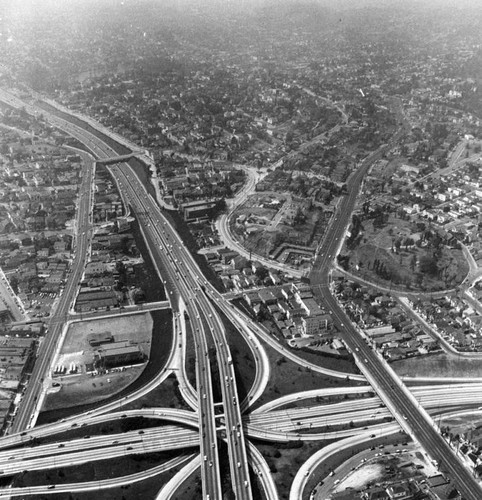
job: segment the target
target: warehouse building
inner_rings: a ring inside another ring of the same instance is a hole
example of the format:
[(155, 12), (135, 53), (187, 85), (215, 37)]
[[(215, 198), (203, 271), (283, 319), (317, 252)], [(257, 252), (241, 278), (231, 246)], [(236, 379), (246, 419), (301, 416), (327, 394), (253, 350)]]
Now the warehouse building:
[(129, 342), (111, 342), (113, 343), (104, 344), (97, 351), (98, 356), (106, 368), (140, 363), (144, 361), (144, 353), (140, 345), (136, 344), (132, 344)]

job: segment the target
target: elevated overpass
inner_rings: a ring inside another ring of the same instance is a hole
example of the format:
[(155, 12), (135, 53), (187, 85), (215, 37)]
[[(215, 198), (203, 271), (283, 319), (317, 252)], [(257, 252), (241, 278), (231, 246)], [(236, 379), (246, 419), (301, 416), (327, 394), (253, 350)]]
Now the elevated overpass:
[(145, 151), (137, 150), (125, 155), (114, 156), (105, 158), (100, 158), (95, 161), (99, 164), (108, 165), (119, 163), (126, 162), (133, 158), (141, 156), (145, 156)]

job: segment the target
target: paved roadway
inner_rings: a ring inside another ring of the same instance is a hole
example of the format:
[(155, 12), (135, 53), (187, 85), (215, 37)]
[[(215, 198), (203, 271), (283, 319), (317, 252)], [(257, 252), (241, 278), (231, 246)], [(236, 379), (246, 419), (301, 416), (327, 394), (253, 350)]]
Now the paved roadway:
[[(234, 305), (223, 299), (223, 295), (218, 292), (210, 283), (205, 282), (204, 287), (206, 294), (212, 301), (227, 317), (238, 330), (245, 340), (252, 353), (255, 363), (255, 378), (245, 399), (240, 404), (242, 414), (252, 406), (263, 393), (269, 381), (270, 371), (269, 359), (262, 345), (253, 333), (252, 323), (244, 320), (244, 318), (238, 314), (238, 309)], [(230, 377), (235, 375), (225, 374)], [(225, 356), (230, 356), (226, 352)], [(225, 379), (226, 383), (229, 380)]]
[(266, 495), (266, 500), (278, 500), (279, 498), (276, 486), (269, 466), (262, 454), (255, 445), (248, 441), (248, 454), (253, 471), (256, 476), (258, 476), (258, 480), (261, 484)]
[(88, 165), (83, 174), (79, 191), (80, 195), (79, 208), (77, 218), (77, 226), (79, 233), (75, 239), (75, 253), (71, 271), (67, 276), (65, 286), (49, 322), (48, 330), (40, 345), (37, 358), (25, 393), (21, 401), (18, 412), (9, 431), (14, 432), (33, 426), (39, 409), (41, 386), (48, 373), (56, 347), (65, 324), (65, 319), (70, 308), (83, 272), (88, 252), (91, 226), (92, 185), (94, 172), (92, 166)]
[[(358, 445), (367, 444), (371, 439), (370, 434), (368, 433), (347, 438), (328, 445), (311, 456), (299, 469), (292, 483), (289, 500), (299, 500), (302, 496), (304, 490), (309, 479), (310, 474), (319, 466), (331, 456), (335, 455), (341, 451), (347, 449), (352, 449)], [(324, 481), (325, 483), (324, 492), (332, 492), (334, 484), (338, 476), (345, 477), (348, 473), (348, 464), (344, 463), (336, 469), (335, 477), (327, 477)], [(388, 427), (380, 436), (387, 436), (396, 432), (396, 429)], [(371, 451), (366, 451), (361, 453), (361, 457), (370, 455)]]
[[(358, 170), (348, 181), (348, 195), (343, 198), (338, 208), (334, 223), (330, 227), (325, 237), (310, 277), (313, 288), (318, 297), (332, 313), (333, 318), (342, 338), (349, 349), (355, 354), (360, 368), (386, 405), (390, 408), (399, 422), (424, 448), (440, 465), (441, 469), (447, 472), (459, 490), (467, 500), (481, 500), (482, 490), (469, 471), (463, 466), (434, 426), (433, 422), (408, 392), (401, 381), (387, 367), (378, 356), (365, 342), (331, 293), (330, 286), (330, 268), (340, 248), (365, 174), (373, 162), (380, 158), (389, 145), (371, 154), (360, 166)], [(402, 132), (398, 132), (390, 143), (395, 144)]]
[[(200, 396), (200, 406), (210, 402), (211, 385), (209, 370), (209, 359), (202, 336), (203, 331), (207, 324), (208, 331), (214, 338), (221, 382), (224, 415), (226, 424), (226, 438), (229, 454), (232, 486), (237, 498), (251, 499), (251, 492), (247, 456), (234, 371), (230, 361), (231, 357), (225, 337), (224, 328), (211, 302), (203, 291), (208, 284), (204, 279), (194, 260), (175, 231), (165, 219), (153, 199), (148, 196), (139, 196), (143, 188), (136, 176), (132, 175), (129, 167), (124, 164), (113, 168), (114, 176), (122, 185), (131, 201), (134, 211), (143, 213), (150, 221), (145, 223), (145, 227), (154, 229), (174, 271), (175, 276), (192, 322), (204, 318), (199, 324), (195, 323), (192, 328), (196, 341), (198, 369), (197, 375), (203, 377), (198, 384), (198, 392)], [(201, 415), (206, 417), (202, 423), (203, 437), (207, 446), (201, 445), (201, 455), (207, 459), (202, 462), (208, 462), (216, 460), (216, 454), (210, 453), (209, 446), (214, 445), (213, 450), (217, 449), (215, 436), (210, 435), (211, 418), (215, 414), (211, 404), (204, 408), (200, 408)], [(210, 498), (217, 498), (210, 494)]]
[[(360, 365), (381, 397), (395, 412), (396, 419), (402, 415), (401, 425), (406, 427), (451, 476), (459, 489), (467, 499), (477, 499), (481, 497), (481, 489), (469, 473), (456, 458), (447, 444), (433, 427), (432, 423), (426, 420), (415, 403), (407, 394), (403, 386), (393, 373), (387, 370), (376, 354), (367, 346), (329, 291), (329, 264), (336, 254), (349, 220), (362, 179), (370, 164), (381, 156), (382, 151), (378, 151), (368, 158), (348, 182), (350, 194), (343, 199), (339, 207), (340, 223), (332, 225), (330, 233), (325, 239), (325, 243), (321, 249), (311, 279), (318, 288), (318, 292), (333, 312), (336, 323), (342, 331), (342, 336), (346, 343), (358, 357)], [(218, 318), (212, 314), (213, 309), (208, 300), (201, 300), (202, 294), (198, 293), (197, 299), (201, 307), (213, 320), (211, 324), (212, 332), (216, 341), (218, 358), (220, 362), (220, 372), (228, 378), (233, 372), (228, 349), (224, 340), (223, 331)], [(225, 413), (235, 416), (240, 411), (234, 395), (232, 402), (228, 399), (234, 391), (223, 386), (223, 397)], [(228, 439), (234, 487), (236, 493), (243, 493), (239, 479), (234, 477), (232, 448), (238, 444)], [(26, 393), (24, 408), (35, 407), (36, 397), (33, 384)], [(49, 356), (43, 355), (36, 367), (40, 373), (45, 373), (50, 361)], [(25, 419), (29, 419), (33, 412), (24, 410), (21, 419), (17, 419), (19, 429), (26, 425)], [(73, 290), (71, 289), (61, 296), (66, 298), (58, 310), (67, 309)], [(57, 336), (49, 335), (46, 339), (54, 339), (49, 342), (44, 342), (43, 346), (54, 347)], [(192, 278), (198, 270), (191, 262), (187, 268)], [(59, 326), (54, 316), (51, 329)], [(66, 289), (77, 280), (69, 279)], [(186, 287), (192, 287), (192, 282), (185, 280)], [(177, 235), (171, 232), (172, 240), (176, 239)], [(237, 462), (237, 468), (241, 468), (241, 462)], [(30, 391), (33, 401), (27, 396)], [(85, 227), (81, 220), (79, 227)], [(76, 262), (79, 256), (79, 251), (76, 255)]]
[(304, 271), (300, 271), (291, 267), (246, 250), (232, 235), (229, 226), (230, 218), (236, 208), (243, 204), (247, 200), (251, 194), (255, 192), (256, 183), (269, 173), (266, 171), (260, 176), (251, 169), (244, 167), (244, 170), (247, 172), (248, 178), (246, 185), (238, 192), (234, 198), (230, 200), (228, 212), (221, 215), (216, 221), (216, 228), (220, 236), (221, 241), (227, 246), (246, 258), (255, 260), (268, 267), (285, 272), (295, 277), (300, 277), (304, 275)]
[[(138, 215), (141, 220), (141, 226), (153, 259), (160, 263), (163, 270), (166, 275), (164, 282), (169, 281), (170, 294), (169, 298), (175, 315), (179, 314), (181, 300), (179, 286), (174, 277), (173, 262), (172, 258), (167, 259), (167, 253), (160, 240), (156, 241), (156, 233), (153, 229), (154, 221), (147, 222), (146, 216), (149, 212), (149, 208), (154, 208), (151, 213), (158, 212), (159, 217), (161, 217), (158, 206), (148, 197), (143, 185), (138, 181), (138, 193), (134, 192), (131, 187), (131, 181), (137, 178), (128, 165), (124, 164), (127, 174), (123, 188), (125, 191), (131, 189), (131, 202), (134, 198), (138, 203)], [(210, 494), (210, 498), (219, 498), (221, 492), (218, 458), (216, 450), (211, 450), (211, 446), (217, 440), (212, 408), (202, 412), (202, 407), (212, 404), (212, 396), (201, 402), (200, 414), (203, 421), (203, 427), (210, 430), (203, 433), (203, 444), (201, 448), (215, 465), (203, 469), (203, 485), (206, 489), (206, 496)], [(115, 155), (114, 150), (90, 133), (55, 116), (47, 115), (49, 119), (83, 143), (98, 157), (111, 157)], [(210, 387), (210, 369), (202, 369), (205, 383), (198, 386)], [(143, 205), (143, 198), (149, 199), (150, 207)], [(35, 112), (34, 108), (29, 110)]]
[(0, 299), (3, 303), (5, 309), (9, 311), (14, 321), (21, 321), (26, 319), (27, 314), (23, 308), (21, 303), (11, 287), (9, 282), (3, 270), (0, 267)]
[[(222, 496), (221, 489), (220, 468), (214, 414), (214, 404), (212, 391), (211, 372), (205, 329), (206, 319), (197, 304), (191, 300), (192, 292), (186, 287), (185, 282), (181, 277), (179, 270), (180, 262), (174, 249), (183, 245), (176, 241), (176, 236), (168, 225), (154, 201), (145, 193), (144, 188), (127, 164), (111, 167), (114, 178), (130, 202), (133, 212), (137, 215), (142, 227), (147, 245), (153, 256), (157, 254), (157, 259), (161, 261), (164, 274), (164, 279), (169, 281), (169, 287), (175, 289), (179, 297), (179, 313), (186, 311), (190, 319), (192, 332), (195, 339), (196, 363), (196, 374), (198, 413), (201, 432), (201, 471), (203, 482), (203, 496), (215, 499)], [(173, 248), (173, 242), (178, 245)]]
[(126, 410), (119, 412), (106, 413), (101, 415), (96, 415), (96, 409), (83, 414), (60, 420), (61, 421), (34, 427), (26, 431), (2, 437), (0, 440), (0, 450), (14, 447), (30, 445), (33, 438), (39, 438), (65, 432), (75, 427), (87, 427), (91, 425), (104, 423), (116, 419), (125, 418), (142, 417), (170, 421), (179, 424), (198, 429), (198, 419), (196, 413), (186, 410), (166, 408), (145, 408), (134, 410)]
[[(164, 273), (164, 282), (169, 284), (170, 293), (169, 297), (174, 314), (179, 315), (182, 310), (183, 299), (186, 295), (175, 269), (173, 257), (169, 256), (168, 243), (161, 237), (160, 220), (162, 216), (158, 207), (147, 194), (144, 187), (139, 181), (128, 165), (124, 163), (124, 174), (119, 167), (112, 167), (111, 171), (116, 179), (122, 191), (136, 210), (147, 245), (154, 260), (158, 262)], [(205, 495), (213, 499), (221, 497), (221, 485), (216, 440), (216, 433), (211, 386), (211, 374), (209, 361), (205, 356), (207, 349), (206, 342), (201, 338), (196, 347), (199, 370), (197, 372), (198, 376), (202, 377), (198, 382), (199, 417), (203, 431), (201, 443), (201, 453), (207, 459), (202, 462), (203, 487)], [(73, 128), (77, 139), (83, 142), (100, 157), (107, 157), (112, 156), (112, 149), (94, 136), (87, 132)], [(187, 306), (190, 317), (196, 318), (197, 314)], [(201, 336), (203, 332), (203, 325), (201, 321), (197, 326)], [(157, 221), (150, 217), (157, 213)], [(132, 186), (135, 181), (137, 192)]]
[[(305, 406), (293, 408), (273, 409), (267, 411), (252, 413), (246, 417), (246, 422), (254, 426), (284, 432), (297, 432), (304, 429), (324, 428), (328, 425), (333, 429), (351, 422), (358, 422), (371, 428), (378, 424), (383, 423), (384, 419), (393, 417), (390, 412), (377, 396), (358, 399), (339, 400), (334, 402), (327, 402), (321, 405)], [(482, 401), (481, 384), (458, 384), (438, 387), (413, 388), (411, 392), (416, 400), (422, 407), (438, 412), (454, 408), (479, 406)], [(300, 393), (294, 399), (283, 398), (282, 401), (284, 406), (304, 399)], [(319, 394), (327, 396), (326, 392), (320, 391)], [(346, 394), (350, 394), (350, 391), (342, 391)], [(353, 428), (350, 432), (357, 432)], [(335, 396), (332, 392), (331, 397)]]
[[(263, 437), (262, 429), (267, 436), (276, 440), (323, 440), (363, 433), (362, 426), (366, 423), (367, 432), (377, 434), (394, 425), (384, 423), (372, 424), (390, 415), (387, 409), (380, 407), (380, 398), (375, 397), (341, 401), (309, 407), (269, 411), (249, 415), (246, 419), (248, 434)], [(88, 450), (109, 449), (103, 458), (138, 452), (141, 446), (146, 451), (179, 448), (182, 444), (186, 446), (196, 446), (200, 443), (197, 430), (188, 431), (173, 425), (113, 435), (97, 436), (91, 440), (76, 439), (32, 447), (24, 447), (14, 451), (7, 449), (0, 452), (0, 475), (8, 475), (25, 469), (29, 470), (51, 468), (73, 462), (80, 463), (100, 459), (97, 454), (89, 455)], [(10, 436), (1, 440), (1, 444), (6, 447), (14, 445), (29, 444), (34, 437), (51, 436), (65, 431), (73, 426), (84, 427), (88, 436), (90, 425), (122, 418), (136, 416), (181, 422), (186, 425), (196, 427), (197, 419), (194, 413), (173, 409), (162, 408), (160, 409), (141, 409), (93, 417), (83, 416), (72, 424), (72, 419), (35, 428), (28, 432)], [(418, 387), (413, 389), (417, 400), (427, 407), (444, 408), (455, 406), (480, 404), (482, 396), (480, 389), (481, 384), (458, 384), (457, 386), (435, 387)], [(341, 431), (324, 432), (320, 435), (300, 434), (296, 432), (305, 428), (346, 425), (351, 421), (361, 423), (360, 427)], [(337, 395), (334, 389), (323, 389), (320, 394), (327, 396)], [(49, 462), (46, 458), (53, 455), (57, 456), (57, 464)], [(358, 388), (346, 388), (346, 392), (359, 393)], [(286, 405), (289, 401), (284, 397), (281, 402)], [(307, 396), (312, 397), (312, 391), (307, 391)], [(299, 400), (303, 392), (294, 399)], [(363, 392), (367, 391), (368, 387), (363, 387)], [(124, 448), (132, 445), (132, 450)], [(276, 436), (275, 432), (284, 434)]]
[[(80, 280), (88, 247), (88, 237), (81, 238), (75, 256), (73, 269), (61, 298), (57, 313), (51, 320), (50, 334), (44, 341), (43, 348), (36, 363), (27, 391), (15, 422), (15, 431), (25, 428), (35, 419), (39, 402), (38, 393), (41, 389), (37, 384), (42, 383), (52, 361), (51, 357), (54, 351), (68, 312), (70, 301), (74, 295), (75, 287)], [(215, 465), (207, 467), (202, 467), (204, 496), (214, 499), (221, 498), (221, 486), (217, 448), (211, 451), (211, 445), (216, 443), (216, 434), (212, 396), (202, 400), (200, 413), (205, 430), (201, 448)], [(90, 133), (54, 115), (26, 104), (1, 91), (0, 98), (18, 107), (23, 105), (27, 112), (34, 114), (41, 112), (52, 123), (70, 134), (85, 145), (97, 158), (107, 158), (119, 155), (112, 148)], [(173, 289), (169, 298), (173, 306), (174, 315), (179, 313), (180, 292), (175, 285), (173, 261), (168, 262), (166, 253), (158, 246), (163, 242), (159, 241), (152, 247), (153, 240), (156, 236), (155, 232), (144, 226), (143, 231), (148, 240), (147, 244), (154, 253), (154, 257), (161, 261)], [(131, 188), (131, 180), (136, 179), (138, 194), (131, 189), (131, 200), (136, 199), (140, 214), (158, 213), (158, 217), (162, 217), (158, 205), (147, 194), (144, 187), (139, 181), (128, 165), (124, 164), (127, 172), (123, 189)], [(78, 229), (83, 237), (86, 233), (86, 226), (91, 216), (91, 190), (86, 177), (80, 191), (85, 195), (80, 198)], [(205, 383), (197, 385), (205, 387), (205, 391), (211, 391), (210, 371), (209, 366), (202, 371)], [(146, 207), (139, 193), (143, 199), (149, 199), (150, 207)], [(202, 409), (210, 403), (211, 407)], [(148, 223), (153, 229), (154, 220), (152, 224)], [(154, 206), (153, 212), (148, 211)], [(198, 342), (198, 348), (203, 347)]]
[[(471, 405), (476, 405), (479, 398), (482, 398), (482, 384), (480, 380), (475, 382), (466, 382), (454, 383), (449, 380), (445, 384), (439, 385), (414, 386), (409, 389), (416, 399), (424, 406), (445, 408), (450, 406)], [(271, 401), (252, 411), (250, 415), (251, 417), (259, 414), (273, 411), (290, 404), (309, 399), (322, 398), (329, 398), (345, 396), (354, 396), (358, 398), (363, 394), (362, 399), (368, 407), (379, 407), (382, 402), (374, 392), (372, 386), (367, 385), (363, 386), (348, 386), (337, 388), (327, 388), (310, 390), (286, 395)]]
[(176, 425), (167, 425), (162, 427), (144, 429), (115, 434), (90, 436), (86, 429), (86, 435), (81, 438), (13, 450), (6, 450), (0, 453), (0, 460), (2, 464), (0, 476), (11, 476), (26, 471), (55, 469), (63, 467), (69, 467), (95, 461), (113, 459), (125, 456), (174, 450), (194, 448), (199, 447), (199, 436), (197, 430), (185, 429)]
[(156, 302), (142, 303), (133, 305), (123, 306), (120, 308), (113, 308), (109, 310), (102, 310), (77, 313), (73, 313), (69, 314), (68, 319), (70, 322), (77, 321), (83, 321), (95, 319), (102, 319), (112, 317), (118, 317), (123, 315), (142, 314), (150, 311), (171, 309), (171, 305), (169, 301), (160, 301)]
[(241, 244), (232, 237), (229, 227), (229, 220), (232, 212), (228, 212), (230, 213), (222, 214), (216, 222), (216, 227), (220, 235), (222, 241), (229, 247), (248, 259), (252, 259), (257, 261), (263, 265), (286, 273), (291, 276), (300, 278), (300, 277), (304, 276), (305, 272), (277, 262), (246, 250)]
[(223, 300), (223, 296), (213, 287), (207, 284), (206, 288), (210, 290), (212, 296), (219, 299), (218, 305), (232, 322), (236, 324), (244, 323), (247, 327), (271, 347), (286, 358), (303, 367), (308, 368), (314, 372), (334, 377), (339, 378), (361, 381), (365, 381), (365, 377), (361, 375), (329, 369), (310, 362), (296, 355), (291, 349), (283, 347), (276, 338), (272, 336), (271, 332), (259, 323), (253, 320), (246, 314), (232, 305)]
[(102, 490), (125, 486), (128, 487), (133, 483), (149, 479), (177, 467), (183, 466), (187, 462), (195, 462), (198, 455), (192, 454), (193, 455), (182, 456), (174, 458), (159, 466), (151, 468), (147, 470), (126, 476), (112, 478), (85, 482), (25, 487), (19, 488), (10, 488), (0, 491), (0, 498), (9, 499), (13, 497), (23, 497), (28, 496), (44, 498), (44, 495), (53, 494), (66, 493), (89, 491), (95, 491), (99, 492), (99, 498), (102, 494)]
[[(183, 283), (181, 291), (195, 293), (184, 297), (187, 309), (190, 300), (197, 301), (197, 306), (209, 319), (211, 331), (216, 343), (216, 350), (220, 373), (224, 380), (229, 380), (231, 384), (221, 384), (226, 423), (232, 431), (227, 433), (232, 485), (237, 498), (252, 499), (246, 450), (243, 434), (242, 423), (233, 367), (230, 361), (231, 357), (225, 338), (224, 329), (212, 304), (198, 285), (198, 278), (201, 274), (190, 254), (183, 247), (182, 243), (174, 229), (167, 225), (163, 230), (165, 237), (156, 242), (162, 246), (165, 253), (158, 251), (160, 259), (170, 252), (169, 262), (164, 261), (166, 269), (172, 273), (177, 273), (176, 279)], [(144, 228), (145, 234), (152, 239), (148, 244), (161, 237), (160, 226), (165, 221), (156, 202), (145, 193), (145, 189), (127, 164), (123, 164), (125, 180), (124, 189), (130, 189), (134, 183), (137, 189), (131, 189), (131, 202), (136, 201), (138, 212), (144, 214), (150, 220)], [(206, 396), (211, 390), (210, 371), (204, 357), (198, 352), (198, 362), (202, 367), (198, 374), (203, 373), (203, 384), (198, 383), (201, 405), (207, 404), (206, 411), (199, 410), (203, 420), (203, 428), (212, 430), (203, 434), (215, 449), (209, 455), (217, 462), (216, 444), (211, 422), (215, 420), (211, 397)], [(100, 158), (116, 156), (115, 152), (100, 140), (87, 132), (71, 124), (42, 110), (43, 114), (53, 123), (68, 132), (82, 142)], [(51, 319), (53, 324), (61, 329), (61, 319), (66, 317), (69, 298), (73, 296), (73, 283), (77, 283), (81, 266), (76, 266), (67, 285), (61, 301), (64, 307), (59, 307), (60, 315)], [(33, 383), (29, 386), (31, 395), (23, 406), (22, 418), (18, 420), (17, 428), (24, 428), (35, 411), (38, 387)], [(213, 467), (207, 467), (202, 469), (214, 471), (202, 482), (207, 484), (206, 495), (211, 491), (210, 499), (220, 498), (220, 481), (217, 463)], [(42, 381), (51, 361), (50, 354), (42, 356), (42, 361), (35, 364), (37, 372), (32, 379)], [(47, 343), (49, 353), (53, 352), (59, 333), (50, 336), (51, 342)], [(76, 260), (87, 251), (81, 240), (81, 244), (76, 256)], [(38, 110), (28, 104), (24, 109), (35, 114)], [(188, 273), (180, 270), (181, 260), (185, 263)], [(79, 211), (83, 216), (89, 214), (82, 205)], [(7, 96), (9, 101), (18, 104), (18, 99)], [(197, 349), (202, 349), (202, 343), (198, 342)], [(80, 220), (79, 229), (85, 228)], [(200, 323), (200, 333), (205, 325)], [(80, 200), (85, 204), (86, 196)], [(174, 247), (167, 240), (174, 242)], [(151, 249), (160, 247), (155, 245)], [(206, 391), (201, 394), (200, 390)]]

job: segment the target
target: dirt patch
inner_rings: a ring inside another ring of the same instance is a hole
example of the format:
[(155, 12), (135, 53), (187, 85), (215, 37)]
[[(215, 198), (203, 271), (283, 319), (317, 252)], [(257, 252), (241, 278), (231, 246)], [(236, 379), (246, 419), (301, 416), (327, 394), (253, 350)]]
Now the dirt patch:
[(445, 354), (436, 354), (438, 355), (426, 356), (421, 359), (409, 358), (391, 363), (392, 368), (396, 371), (399, 376), (422, 377), (482, 377), (482, 365), (481, 361), (476, 359), (458, 358)]
[(82, 350), (92, 349), (88, 341), (88, 336), (92, 334), (97, 334), (107, 332), (111, 333), (115, 342), (128, 341), (140, 344), (146, 349), (145, 353), (150, 354), (150, 343), (152, 336), (152, 319), (149, 313), (131, 315), (113, 316), (107, 319), (95, 320), (73, 323), (69, 329), (60, 352), (60, 355), (68, 354), (78, 352)]
[[(314, 500), (323, 500), (331, 493), (344, 491), (348, 489), (359, 491), (365, 490), (369, 491), (373, 487), (414, 478), (420, 478), (433, 475), (438, 473), (437, 469), (433, 466), (430, 460), (420, 447), (413, 443), (392, 442), (398, 438), (394, 435), (387, 439), (392, 443), (384, 442), (384, 448), (380, 448), (376, 443), (369, 449), (359, 450), (353, 450), (350, 457), (346, 456), (347, 449), (345, 453), (345, 460), (335, 475), (341, 482), (330, 491), (330, 483), (324, 486), (320, 482), (315, 486), (314, 481), (310, 480), (309, 488), (305, 489), (305, 493), (314, 488), (317, 492)], [(324, 468), (319, 469), (324, 472), (318, 478), (326, 481), (327, 468), (326, 463)]]
[(373, 481), (381, 477), (384, 470), (384, 466), (380, 463), (373, 463), (361, 468), (356, 470), (345, 479), (344, 479), (341, 487), (335, 489), (335, 491), (340, 491), (344, 490), (348, 488), (360, 489), (364, 486), (369, 482)]

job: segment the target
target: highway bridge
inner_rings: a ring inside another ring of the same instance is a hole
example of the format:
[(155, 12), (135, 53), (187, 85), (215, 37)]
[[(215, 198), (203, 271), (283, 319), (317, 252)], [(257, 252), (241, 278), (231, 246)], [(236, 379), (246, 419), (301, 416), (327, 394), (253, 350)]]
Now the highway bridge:
[(334, 221), (329, 227), (319, 251), (310, 279), (319, 300), (331, 312), (335, 323), (345, 344), (354, 354), (358, 366), (369, 382), (404, 430), (410, 434), (441, 466), (451, 478), (465, 498), (474, 500), (482, 498), (482, 488), (455, 455), (439, 432), (433, 421), (420, 404), (413, 397), (403, 383), (378, 354), (369, 347), (331, 292), (330, 284), (332, 264), (342, 244), (364, 176), (372, 163), (381, 157), (384, 151), (396, 143), (404, 130), (399, 130), (389, 143), (367, 157), (348, 181), (348, 195), (343, 198), (337, 208)]
[[(1, 476), (8, 476), (26, 470), (41, 470), (72, 466), (94, 461), (103, 460), (134, 454), (199, 447), (198, 418), (194, 412), (168, 408), (149, 408), (94, 416), (91, 412), (82, 416), (38, 427), (25, 432), (9, 436), (0, 441), (4, 451), (0, 450)], [(309, 407), (290, 408), (279, 410), (264, 410), (243, 418), (243, 426), (247, 436), (275, 442), (335, 440), (352, 438), (359, 441), (391, 434), (398, 432), (400, 428), (396, 422), (379, 422), (391, 416), (386, 408), (380, 406), (380, 399), (375, 395), (369, 395), (369, 386), (360, 388), (344, 388), (345, 392), (358, 397), (350, 400), (340, 399), (331, 403), (327, 402)], [(482, 397), (481, 384), (459, 384), (454, 386), (414, 388), (413, 393), (418, 400), (427, 399), (427, 407), (446, 410), (451, 407), (458, 407), (465, 404), (479, 404)], [(112, 434), (92, 435), (91, 426), (132, 417), (140, 417), (171, 421), (170, 425)], [(287, 398), (297, 401), (313, 397), (312, 391), (280, 398), (273, 402), (273, 407), (289, 404)], [(254, 446), (248, 446), (250, 460), (257, 471), (264, 470), (264, 464)], [(55, 441), (55, 434), (63, 434), (73, 427), (85, 433), (83, 437)], [(333, 389), (319, 389), (320, 396), (334, 398)], [(33, 440), (48, 437), (49, 443), (32, 445)], [(316, 432), (328, 423), (335, 430)], [(268, 478), (265, 485), (270, 492), (273, 487)], [(311, 457), (306, 464), (314, 462)], [(177, 425), (182, 424), (188, 428)]]
[(122, 155), (112, 156), (104, 158), (100, 158), (95, 161), (99, 164), (106, 165), (111, 165), (119, 163), (128, 162), (130, 159), (138, 157), (146, 153), (142, 151), (134, 151), (128, 154)]
[[(243, 412), (249, 411), (249, 402), (240, 404), (231, 355), (222, 323), (217, 313), (217, 306), (243, 331), (248, 340), (255, 335), (266, 340), (266, 331), (238, 312), (206, 281), (176, 232), (162, 214), (157, 203), (146, 192), (144, 187), (128, 164), (115, 162), (109, 167), (115, 180), (137, 216), (148, 247), (169, 292), (169, 302), (175, 317), (175, 343), (167, 365), (150, 385), (116, 402), (101, 407), (90, 414), (75, 418), (95, 419), (100, 414), (125, 404), (141, 394), (145, 394), (172, 373), (170, 366), (182, 359), (182, 342), (177, 342), (183, 334), (179, 318), (186, 310), (191, 318), (196, 355), (196, 391), (185, 382), (184, 393), (193, 410), (192, 415), (199, 429), (197, 440), (201, 453), (193, 458), (161, 491), (164, 500), (175, 491), (176, 485), (200, 466), (204, 498), (217, 499), (222, 498), (218, 446), (219, 438), (211, 380), (211, 363), (217, 363), (222, 381), (222, 409), (224, 414), (232, 487), (237, 499), (252, 499), (248, 462), (256, 463), (256, 468), (269, 476), (269, 467), (246, 439), (263, 431), (266, 438), (274, 439), (283, 433), (288, 440), (302, 438), (295, 426), (323, 426), (323, 422), (334, 418), (320, 409), (303, 410), (295, 424), (291, 413), (278, 413), (278, 421), (268, 414), (275, 410), (244, 417)], [(398, 422), (392, 429), (401, 427), (413, 436), (444, 467), (466, 499), (481, 499), (481, 489), (441, 437), (417, 396), (411, 393), (382, 360), (367, 346), (330, 292), (330, 269), (343, 238), (363, 176), (369, 167), (384, 151), (379, 150), (367, 159), (348, 183), (350, 193), (340, 203), (336, 217), (319, 251), (315, 270), (311, 276), (320, 299), (328, 305), (344, 340), (355, 356), (363, 375), (355, 378), (369, 381), (380, 400)], [(38, 384), (49, 368), (61, 330), (50, 331), (34, 371), (13, 430), (19, 432), (0, 440), (0, 447), (10, 439), (28, 440), (36, 429), (25, 431), (38, 411)], [(85, 144), (98, 159), (118, 159), (119, 155), (95, 136), (63, 119), (42, 111), (49, 120)], [(84, 262), (79, 254), (85, 254), (91, 229), (89, 214), (90, 198), (84, 195), (85, 202), (79, 209), (79, 226), (87, 235), (80, 239), (74, 267), (76, 280)], [(361, 423), (377, 413), (371, 409), (359, 409), (347, 405), (344, 411), (333, 414), (339, 419), (342, 414)], [(261, 354), (256, 364), (261, 373), (250, 392), (257, 397), (269, 373)], [(59, 326), (68, 311), (73, 290), (67, 287), (56, 316)], [(278, 498), (274, 485), (268, 480), (262, 483), (268, 499)], [(311, 367), (308, 363), (278, 346), (272, 346), (295, 362)], [(367, 429), (381, 429), (384, 424), (375, 416)], [(208, 351), (208, 341), (214, 342), (217, 354), (212, 358)], [(165, 445), (165, 437), (157, 436), (156, 445)], [(28, 112), (37, 112), (33, 106), (22, 102)], [(131, 441), (144, 441), (138, 434), (129, 436)], [(117, 444), (112, 443), (112, 453), (118, 453)], [(186, 439), (194, 441), (193, 430)], [(90, 179), (81, 188), (88, 189)], [(14, 449), (11, 456), (22, 453)], [(9, 461), (8, 457), (1, 461), (2, 465)], [(327, 371), (315, 366), (322, 374)], [(250, 417), (257, 425), (247, 422)], [(333, 376), (341, 375), (333, 369)], [(38, 491), (45, 493), (47, 486)], [(12, 97), (11, 102), (19, 101)]]

